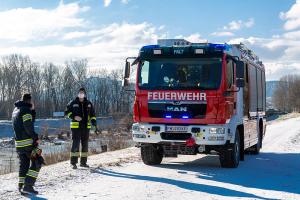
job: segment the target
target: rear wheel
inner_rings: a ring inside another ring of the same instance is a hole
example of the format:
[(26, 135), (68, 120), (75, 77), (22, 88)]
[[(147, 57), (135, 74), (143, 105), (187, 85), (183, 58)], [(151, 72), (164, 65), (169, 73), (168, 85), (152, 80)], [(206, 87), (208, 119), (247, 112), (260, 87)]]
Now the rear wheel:
[(236, 131), (235, 138), (235, 142), (232, 144), (230, 144), (230, 147), (226, 149), (222, 152), (220, 154), (220, 158), (219, 156), (221, 167), (226, 168), (234, 168), (238, 167), (240, 159), (240, 152), (241, 154), (240, 145), (240, 137), (238, 129)]
[(260, 150), (262, 146), (262, 137), (261, 133), (259, 133), (258, 140), (257, 144), (252, 147), (251, 149), (254, 149), (250, 152), (253, 153), (254, 155), (258, 155), (260, 152)]
[(141, 156), (144, 164), (149, 165), (159, 165), (162, 161), (163, 157), (163, 153), (162, 149), (158, 146), (155, 146), (150, 144), (148, 145), (142, 145), (141, 148)]
[(261, 122), (259, 128), (258, 139), (257, 144), (254, 145), (250, 147), (248, 151), (252, 154), (257, 155), (260, 153), (260, 149), (262, 148), (262, 125)]

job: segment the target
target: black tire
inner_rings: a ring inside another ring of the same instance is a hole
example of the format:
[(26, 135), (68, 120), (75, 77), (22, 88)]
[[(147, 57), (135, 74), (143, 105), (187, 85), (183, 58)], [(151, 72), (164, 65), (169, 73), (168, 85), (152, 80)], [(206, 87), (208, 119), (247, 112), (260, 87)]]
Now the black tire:
[(162, 162), (163, 156), (163, 152), (161, 148), (157, 146), (151, 145), (142, 145), (141, 148), (141, 156), (144, 164), (149, 165), (158, 165)]
[(259, 128), (259, 132), (257, 144), (254, 145), (249, 148), (250, 149), (246, 151), (250, 153), (250, 154), (257, 155), (260, 153), (260, 149), (262, 148), (262, 133), (263, 135), (262, 131), (263, 132), (262, 128), (262, 124), (260, 124)]
[(260, 152), (260, 150), (262, 146), (262, 135), (263, 134), (259, 133), (258, 140), (257, 144), (252, 147), (251, 149), (251, 153), (255, 155), (258, 155)]
[(220, 158), (219, 156), (221, 167), (224, 168), (237, 168), (239, 164), (240, 158), (240, 152), (241, 154), (240, 147), (241, 147), (240, 142), (240, 137), (238, 129), (237, 128), (235, 136), (235, 140), (234, 144), (231, 144), (229, 148), (224, 150), (224, 151), (220, 153)]

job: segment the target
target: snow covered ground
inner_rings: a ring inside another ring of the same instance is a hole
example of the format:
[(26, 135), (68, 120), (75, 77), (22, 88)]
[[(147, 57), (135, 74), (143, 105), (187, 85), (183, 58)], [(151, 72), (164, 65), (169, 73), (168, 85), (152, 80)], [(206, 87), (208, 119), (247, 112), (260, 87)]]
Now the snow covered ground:
[[(219, 164), (218, 157), (201, 155), (193, 156), (181, 156), (175, 159), (165, 159), (160, 166), (146, 166), (140, 161), (138, 148), (132, 148), (96, 155), (89, 158), (90, 169), (82, 169), (74, 170), (70, 169), (68, 162), (64, 162), (42, 168), (36, 189), (42, 194), (32, 199), (135, 199), (139, 200), (144, 199), (245, 199), (300, 199), (300, 117), (272, 122), (268, 127), (261, 154), (257, 155), (247, 155), (244, 162), (236, 169), (222, 169)], [(27, 199), (16, 192), (17, 174), (14, 173), (0, 176), (0, 199)]]

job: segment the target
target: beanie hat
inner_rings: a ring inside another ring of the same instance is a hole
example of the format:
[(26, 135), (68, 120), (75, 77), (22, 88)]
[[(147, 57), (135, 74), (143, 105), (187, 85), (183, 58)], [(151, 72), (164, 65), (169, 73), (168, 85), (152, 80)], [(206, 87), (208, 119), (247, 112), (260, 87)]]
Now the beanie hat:
[(86, 95), (86, 91), (85, 88), (81, 87), (79, 90), (79, 92), (84, 92)]
[(27, 101), (31, 100), (31, 94), (29, 93), (25, 93), (24, 95), (23, 93), (22, 99), (23, 101)]

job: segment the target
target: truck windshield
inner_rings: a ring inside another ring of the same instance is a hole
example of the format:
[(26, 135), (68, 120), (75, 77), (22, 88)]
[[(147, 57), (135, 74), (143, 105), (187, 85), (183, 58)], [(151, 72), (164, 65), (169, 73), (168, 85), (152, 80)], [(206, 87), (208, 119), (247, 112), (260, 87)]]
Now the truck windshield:
[(218, 89), (220, 85), (221, 80), (222, 62), (222, 58), (198, 59), (186, 59), (182, 60), (176, 59), (168, 59), (146, 60), (141, 61), (138, 73), (138, 85), (140, 89), (154, 90), (161, 89), (170, 89), (174, 90), (191, 89), (198, 89), (209, 90)]

